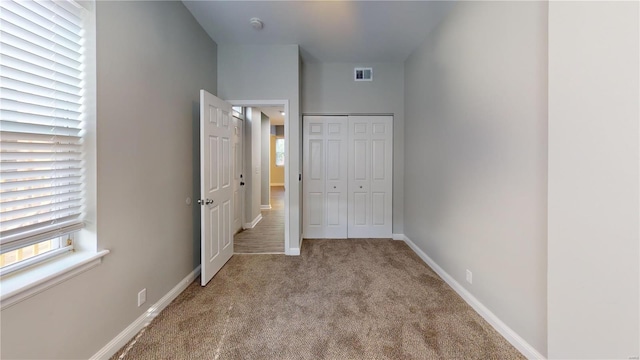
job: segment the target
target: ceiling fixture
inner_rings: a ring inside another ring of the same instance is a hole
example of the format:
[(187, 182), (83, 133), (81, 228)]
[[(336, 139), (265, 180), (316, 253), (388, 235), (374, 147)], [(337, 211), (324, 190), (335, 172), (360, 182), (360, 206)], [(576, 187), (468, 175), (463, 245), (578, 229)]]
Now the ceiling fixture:
[(262, 21), (259, 18), (255, 17), (250, 19), (250, 23), (253, 28), (257, 30), (261, 30), (262, 29), (264, 25)]
[(285, 114), (285, 113), (286, 112), (282, 111), (280, 112), (283, 117)]

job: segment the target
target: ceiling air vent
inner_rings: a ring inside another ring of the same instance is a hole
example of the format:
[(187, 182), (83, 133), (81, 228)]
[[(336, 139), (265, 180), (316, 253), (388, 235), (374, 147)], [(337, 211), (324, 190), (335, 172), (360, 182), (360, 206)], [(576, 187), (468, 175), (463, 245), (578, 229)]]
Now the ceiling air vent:
[(357, 81), (372, 81), (372, 68), (354, 68), (354, 80)]

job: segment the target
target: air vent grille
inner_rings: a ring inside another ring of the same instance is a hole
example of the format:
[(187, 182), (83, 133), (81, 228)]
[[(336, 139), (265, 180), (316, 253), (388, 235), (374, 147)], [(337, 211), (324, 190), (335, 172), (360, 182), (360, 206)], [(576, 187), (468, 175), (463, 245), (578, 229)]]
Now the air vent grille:
[(372, 78), (373, 72), (372, 68), (354, 68), (354, 80), (357, 81), (372, 81)]

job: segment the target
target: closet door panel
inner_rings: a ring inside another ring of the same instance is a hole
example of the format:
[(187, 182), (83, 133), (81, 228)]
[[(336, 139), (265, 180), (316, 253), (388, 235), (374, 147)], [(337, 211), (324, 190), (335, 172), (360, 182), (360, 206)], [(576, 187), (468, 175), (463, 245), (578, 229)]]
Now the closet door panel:
[(349, 116), (349, 174), (348, 185), (349, 189), (348, 210), (348, 238), (366, 238), (370, 236), (371, 217), (370, 179), (371, 173), (371, 125), (370, 121), (367, 117), (355, 116)]
[(372, 200), (371, 209), (372, 213), (371, 232), (370, 237), (383, 238), (390, 238), (392, 234), (392, 158), (393, 121), (391, 116), (376, 116), (370, 118), (371, 124), (371, 147), (372, 159), (371, 163), (372, 169), (371, 174), (370, 189)]
[(326, 188), (325, 186), (326, 200), (325, 215), (327, 219), (325, 233), (325, 238), (347, 238), (347, 224), (348, 193), (347, 185), (348, 181), (348, 118), (344, 116), (325, 117), (327, 133), (326, 136)]
[(305, 237), (310, 238), (324, 238), (326, 220), (324, 217), (325, 211), (325, 172), (324, 168), (325, 162), (325, 125), (324, 120), (320, 117), (305, 117), (303, 125), (303, 135), (304, 139), (303, 156), (304, 192), (303, 215), (303, 232)]

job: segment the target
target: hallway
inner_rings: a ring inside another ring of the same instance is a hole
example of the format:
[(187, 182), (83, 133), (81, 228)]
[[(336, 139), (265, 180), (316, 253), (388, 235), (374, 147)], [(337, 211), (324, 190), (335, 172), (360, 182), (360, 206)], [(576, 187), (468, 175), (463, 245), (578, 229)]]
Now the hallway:
[(254, 228), (240, 231), (234, 237), (234, 253), (284, 253), (284, 186), (272, 186), (270, 196), (272, 210), (262, 210), (262, 219)]

